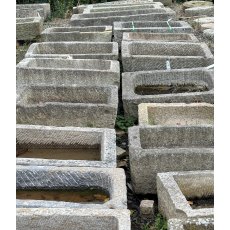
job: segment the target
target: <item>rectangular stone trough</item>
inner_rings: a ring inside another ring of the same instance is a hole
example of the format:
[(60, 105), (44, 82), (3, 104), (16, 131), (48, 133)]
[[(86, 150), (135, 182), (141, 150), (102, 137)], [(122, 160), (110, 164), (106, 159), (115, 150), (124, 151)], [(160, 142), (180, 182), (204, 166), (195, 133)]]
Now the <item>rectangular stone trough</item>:
[(124, 111), (126, 116), (138, 117), (138, 105), (142, 103), (193, 103), (204, 102), (214, 104), (214, 82), (213, 71), (200, 68), (196, 68), (194, 69), (166, 70), (162, 71), (150, 71), (123, 73), (122, 76), (122, 96)]
[(182, 218), (209, 217), (213, 217), (214, 213), (214, 175), (213, 171), (209, 170), (205, 171), (178, 172), (164, 173), (159, 173), (157, 176), (157, 183), (158, 205), (159, 210), (167, 219), (174, 218)]
[(95, 32), (83, 32), (79, 31), (78, 27), (50, 27), (52, 28), (48, 28), (42, 32), (41, 37), (42, 41), (47, 42), (54, 41), (52, 42), (65, 41), (78, 41), (97, 42), (110, 42), (112, 38), (112, 29), (99, 32), (93, 31)]
[(126, 209), (127, 207), (126, 187), (125, 174), (123, 169), (116, 168), (112, 168), (72, 167), (35, 166), (21, 166), (17, 165), (16, 170), (16, 196), (17, 200), (16, 204), (18, 208), (81, 208), (104, 209)]
[[(170, 21), (168, 24), (165, 19), (165, 21), (141, 21), (138, 19), (134, 21), (128, 20), (121, 22), (115, 22), (113, 23), (113, 27), (114, 41), (119, 43), (120, 44), (122, 40), (123, 33), (126, 32), (138, 32), (152, 33), (150, 34), (157, 33), (169, 33), (173, 36), (178, 36), (173, 34), (178, 33), (192, 33), (193, 31), (192, 27), (186, 22), (182, 21)], [(171, 26), (171, 30), (169, 26), (169, 24)]]
[(44, 42), (40, 43), (33, 43), (29, 48), (25, 56), (26, 58), (30, 57), (37, 58), (52, 58), (85, 59), (96, 59), (117, 60), (118, 58), (118, 44), (114, 42)]
[(57, 166), (61, 167), (65, 166), (74, 167), (98, 167), (105, 168), (116, 167), (116, 137), (114, 129), (111, 129), (68, 127), (40, 126), (32, 125), (17, 125), (16, 130), (16, 138), (17, 144), (16, 148), (17, 164), (20, 165), (40, 165)]
[(124, 73), (125, 72), (143, 71), (152, 70), (181, 69), (203, 67), (211, 65), (214, 61), (213, 56), (207, 45), (205, 43), (177, 42), (162, 42), (140, 41), (122, 41), (122, 61)]
[(214, 157), (213, 150), (214, 140), (213, 125), (201, 124), (203, 125), (178, 126), (180, 125), (163, 126), (159, 125), (149, 126), (136, 126), (129, 128), (128, 134), (129, 138), (129, 155), (131, 175), (133, 187), (136, 193), (145, 194), (156, 194), (157, 190), (156, 179), (157, 173), (165, 172), (199, 170), (212, 170), (214, 166)]
[(65, 208), (57, 208), (53, 209), (43, 208), (16, 208), (16, 222), (18, 230), (26, 230), (37, 229), (39, 225), (39, 229), (62, 229), (75, 230), (79, 229), (84, 230), (131, 230), (130, 215), (130, 211), (128, 210), (96, 209), (87, 209)]
[(138, 113), (139, 125), (198, 125), (207, 124), (214, 125), (214, 107), (212, 104), (204, 103), (194, 103), (190, 104), (180, 103), (143, 103), (138, 105)]
[(108, 128), (114, 128), (117, 113), (118, 99), (118, 88), (115, 86), (108, 86), (104, 87), (96, 86), (79, 86), (73, 85), (71, 86), (27, 86), (19, 88), (17, 94), (17, 124), (45, 125), (50, 126), (64, 126), (85, 127)]
[(32, 10), (27, 8), (23, 9), (24, 8), (20, 9), (17, 9), (16, 12), (16, 18), (20, 18), (35, 17), (39, 17), (41, 16), (43, 12), (43, 8), (35, 10)]
[(176, 15), (174, 11), (168, 8), (164, 8), (160, 9), (143, 10), (125, 11), (120, 11), (122, 12), (117, 11), (101, 13), (79, 14), (75, 14), (71, 17), (70, 21), (70, 25), (73, 26), (83, 26), (81, 27), (88, 26), (108, 25), (112, 26), (113, 22), (120, 21), (133, 21), (137, 20), (144, 21), (154, 21), (154, 20), (158, 21), (162, 20), (166, 21), (171, 18), (175, 18), (175, 14)]
[(195, 218), (177, 219), (176, 218), (168, 220), (168, 230), (214, 230), (214, 218), (208, 217), (202, 217), (200, 218)]
[(32, 40), (36, 39), (36, 37), (40, 35), (42, 31), (43, 27), (43, 18), (41, 17), (29, 17), (27, 18), (17, 18), (16, 21), (16, 39), (19, 40)]
[(77, 84), (78, 85), (85, 85), (102, 86), (115, 85), (120, 87), (120, 66), (118, 61), (113, 60), (91, 59), (65, 59), (39, 58), (26, 58), (17, 64), (16, 72), (16, 76), (17, 86), (24, 85), (29, 85), (33, 84), (40, 85), (56, 85), (56, 86)]
[[(49, 3), (43, 3), (41, 4), (16, 4), (16, 9), (18, 10), (23, 9), (27, 9), (32, 11), (33, 10), (39, 10), (39, 13), (42, 18), (43, 16), (45, 20), (49, 18), (51, 14), (50, 5)], [(44, 11), (40, 11), (41, 7), (43, 10)]]

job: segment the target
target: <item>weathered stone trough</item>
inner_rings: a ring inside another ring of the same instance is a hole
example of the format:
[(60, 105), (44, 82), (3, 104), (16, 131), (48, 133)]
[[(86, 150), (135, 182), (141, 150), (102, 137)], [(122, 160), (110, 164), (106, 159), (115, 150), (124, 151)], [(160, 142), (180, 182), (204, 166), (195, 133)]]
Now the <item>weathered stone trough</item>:
[(27, 124), (38, 125), (57, 126), (94, 127), (101, 128), (114, 128), (117, 113), (118, 99), (118, 88), (114, 86), (101, 87), (97, 86), (79, 86), (74, 85), (70, 86), (27, 86), (19, 88), (17, 94), (17, 124)]
[(43, 8), (35, 10), (32, 10), (27, 8), (23, 9), (24, 8), (20, 9), (17, 9), (16, 12), (16, 18), (20, 18), (35, 17), (39, 17), (41, 16), (43, 12)]
[(177, 126), (179, 125), (163, 126), (158, 125), (150, 126), (136, 126), (129, 128), (128, 134), (129, 138), (129, 156), (132, 184), (136, 193), (147, 194), (156, 194), (157, 191), (156, 180), (157, 173), (165, 172), (199, 170), (212, 170), (214, 166), (213, 144), (214, 140), (213, 125), (203, 125)]
[(51, 27), (43, 31), (41, 35), (42, 41), (47, 42), (54, 41), (52, 42), (61, 41), (78, 41), (97, 42), (110, 42), (112, 38), (112, 29), (99, 32), (95, 31), (91, 32), (81, 32), (78, 27)]
[[(16, 4), (16, 9), (18, 10), (23, 9), (27, 9), (31, 11), (34, 10), (39, 10), (39, 13), (42, 18), (43, 16), (45, 20), (49, 18), (47, 17), (50, 17), (51, 13), (50, 8), (50, 4), (46, 3), (41, 3), (43, 4)], [(43, 10), (41, 11), (40, 9), (42, 8)]]
[(127, 11), (123, 11), (119, 12), (119, 11), (101, 13), (79, 14), (75, 14), (71, 17), (70, 21), (70, 25), (73, 26), (93, 26), (104, 25), (108, 25), (112, 26), (113, 22), (120, 21), (133, 21), (137, 20), (144, 21), (152, 21), (156, 20), (158, 21), (162, 20), (166, 21), (171, 18), (175, 18), (175, 12), (172, 10), (168, 8), (161, 8), (163, 9), (142, 10)]
[(214, 62), (212, 54), (208, 47), (205, 43), (177, 42), (162, 42), (140, 41), (122, 41), (122, 61), (124, 73), (125, 72), (143, 71), (152, 70), (181, 69), (190, 68), (205, 67), (210, 65)]
[(212, 104), (204, 103), (194, 103), (190, 104), (180, 103), (143, 103), (138, 105), (138, 113), (139, 125), (200, 125), (205, 124), (214, 125), (214, 107)]
[(120, 69), (119, 62), (114, 60), (90, 59), (73, 59), (75, 60), (67, 59), (38, 58), (26, 58), (17, 64), (16, 72), (17, 78), (16, 77), (17, 86), (24, 85), (29, 85), (33, 84), (40, 85), (54, 85), (58, 86), (63, 85), (70, 85), (74, 84), (81, 85), (88, 85), (101, 86), (116, 85), (120, 88)]
[(131, 230), (130, 217), (130, 211), (128, 210), (96, 209), (87, 209), (65, 208), (57, 208), (53, 209), (45, 208), (16, 208), (17, 218), (16, 222), (18, 230), (29, 230), (37, 228), (44, 229), (63, 229), (74, 230), (78, 229), (85, 230)]
[(117, 60), (118, 58), (118, 44), (114, 42), (43, 42), (41, 43), (33, 43), (29, 48), (25, 56), (25, 57), (42, 58), (59, 58), (80, 59), (98, 59)]
[(214, 86), (213, 71), (200, 68), (195, 69), (184, 69), (178, 70), (156, 71), (135, 72), (125, 73), (122, 74), (122, 96), (124, 111), (126, 116), (132, 116), (137, 118), (138, 114), (138, 104), (145, 103), (190, 103), (205, 102), (213, 104), (214, 102)]
[(33, 40), (38, 36), (41, 34), (43, 27), (43, 18), (41, 17), (28, 17), (26, 18), (17, 18), (16, 21), (16, 39), (19, 40)]
[(168, 222), (168, 230), (214, 230), (214, 218), (208, 217), (202, 217), (200, 218), (195, 218), (177, 219), (170, 219)]
[(124, 170), (116, 168), (112, 169), (107, 168), (69, 167), (36, 166), (21, 166), (17, 165), (16, 170), (16, 189), (17, 207), (20, 208), (76, 208), (115, 209), (126, 209), (127, 207), (126, 186)]
[(159, 210), (167, 219), (174, 218), (202, 217), (213, 217), (214, 213), (213, 205), (214, 191), (214, 174), (212, 170), (208, 171), (199, 171), (181, 172), (161, 173), (157, 175), (157, 190), (158, 198)]
[[(138, 19), (135, 21), (128, 20), (121, 22), (115, 22), (113, 23), (113, 27), (114, 41), (119, 43), (120, 44), (122, 40), (123, 32), (137, 32), (158, 33), (169, 33), (173, 36), (174, 33), (189, 33), (193, 32), (193, 30), (191, 26), (186, 22), (182, 21), (170, 21), (168, 24), (165, 19), (165, 21), (150, 21), (144, 20), (146, 21), (141, 21)], [(171, 30), (169, 26), (169, 24), (171, 26)]]
[(17, 164), (20, 165), (38, 165), (57, 166), (61, 167), (65, 166), (74, 167), (99, 167), (103, 168), (116, 167), (116, 137), (114, 129), (111, 129), (68, 127), (40, 126), (30, 125), (17, 125), (16, 130), (17, 150), (16, 148)]

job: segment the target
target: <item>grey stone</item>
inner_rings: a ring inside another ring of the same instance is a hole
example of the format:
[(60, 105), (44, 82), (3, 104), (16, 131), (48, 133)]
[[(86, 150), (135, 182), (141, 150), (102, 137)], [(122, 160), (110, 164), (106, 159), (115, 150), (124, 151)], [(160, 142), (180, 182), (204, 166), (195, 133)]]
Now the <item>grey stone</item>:
[(41, 37), (42, 41), (46, 42), (55, 41), (53, 42), (60, 41), (79, 41), (98, 42), (110, 42), (112, 38), (112, 27), (111, 30), (107, 30), (100, 32), (95, 32), (97, 31), (91, 32), (83, 32), (79, 31), (78, 27), (50, 27), (52, 28), (48, 28), (41, 33)]
[(190, 17), (197, 16), (205, 16), (203, 15), (211, 17), (214, 16), (214, 6), (207, 6), (205, 7), (195, 7), (187, 9), (185, 9), (185, 15)]
[(186, 22), (182, 21), (170, 21), (169, 24), (171, 26), (172, 30), (171, 32), (170, 29), (166, 21), (146, 21), (148, 20), (143, 21), (139, 21), (139, 19), (138, 19), (134, 21), (127, 20), (123, 22), (114, 22), (113, 27), (114, 41), (119, 43), (120, 46), (122, 40), (123, 32), (138, 32), (159, 33), (168, 33), (170, 32), (171, 34), (178, 33), (189, 33), (193, 32), (193, 30), (191, 26)]
[(184, 3), (183, 2), (183, 7), (184, 9), (196, 7), (212, 6), (213, 6), (213, 3), (208, 1), (201, 1), (197, 0), (199, 1), (188, 1)]
[(41, 34), (43, 27), (43, 18), (41, 17), (28, 17), (26, 18), (17, 18), (16, 21), (16, 39), (19, 40), (32, 40), (34, 39)]
[(65, 126), (86, 127), (109, 128), (114, 128), (117, 113), (118, 99), (118, 88), (114, 86), (101, 87), (97, 86), (79, 86), (73, 85), (71, 86), (27, 86), (18, 88), (17, 97), (17, 123), (20, 124), (45, 125), (50, 126)]
[(205, 230), (214, 230), (214, 218), (207, 217), (204, 217), (200, 218), (195, 218), (177, 219), (170, 219), (168, 222), (168, 230)]
[(200, 27), (202, 31), (207, 30), (205, 29), (210, 29), (214, 30), (214, 23), (207, 23), (205, 24), (201, 24)]
[(154, 212), (154, 201), (152, 200), (142, 200), (140, 204), (140, 211), (142, 216), (152, 216), (153, 218)]
[(116, 138), (114, 129), (111, 129), (68, 127), (40, 126), (30, 125), (17, 125), (16, 128), (17, 152), (17, 159), (16, 163), (19, 165), (43, 165), (65, 167), (63, 166), (76, 167), (98, 167), (105, 168), (116, 167)]
[(53, 209), (41, 208), (16, 208), (16, 218), (17, 230), (22, 230), (41, 229), (45, 230), (50, 229), (62, 230), (61, 229), (75, 230), (79, 229), (84, 230), (131, 230), (130, 217), (130, 210), (122, 210), (100, 209), (87, 209), (65, 208), (57, 208)]
[(127, 154), (126, 150), (123, 149), (117, 146), (116, 145), (116, 150), (117, 158), (120, 159), (126, 156)]
[(17, 86), (24, 85), (29, 85), (33, 84), (40, 85), (56, 85), (56, 86), (77, 84), (78, 85), (87, 85), (102, 86), (115, 85), (120, 87), (120, 66), (118, 61), (113, 60), (91, 59), (75, 59), (73, 60), (67, 59), (39, 58), (26, 58), (17, 64), (16, 72), (16, 76)]
[(27, 8), (23, 9), (24, 8), (20, 9), (17, 9), (16, 12), (16, 18), (20, 18), (35, 17), (39, 17), (44, 14), (44, 12), (43, 8), (39, 9), (33, 10)]
[(205, 124), (214, 125), (214, 107), (212, 104), (204, 103), (194, 103), (190, 104), (180, 103), (143, 103), (138, 105), (138, 113), (139, 125), (194, 125), (198, 125)]
[(42, 58), (52, 58), (87, 59), (96, 59), (117, 60), (118, 58), (118, 44), (114, 42), (44, 42), (40, 43), (33, 43), (29, 48), (26, 54), (25, 53), (25, 57)]
[[(175, 18), (175, 14), (176, 15), (174, 11), (168, 8), (164, 8), (160, 9), (145, 10), (125, 11), (116, 11), (112, 14), (117, 14), (115, 16), (108, 12), (104, 13), (98, 13), (98, 15), (95, 14), (97, 13), (91, 14), (75, 14), (71, 17), (70, 21), (70, 25), (73, 26), (93, 26), (104, 25), (108, 25), (112, 26), (113, 22), (126, 21), (133, 21), (137, 20), (144, 21), (158, 21), (162, 20), (166, 21), (171, 18)], [(104, 16), (104, 15), (108, 15), (109, 16)], [(101, 15), (100, 17), (98, 16)]]
[[(156, 178), (158, 173), (165, 172), (199, 170), (212, 170), (214, 166), (213, 144), (214, 140), (213, 126), (209, 125), (177, 126), (178, 125), (166, 126), (155, 125), (153, 126), (136, 126), (129, 128), (128, 132), (129, 140), (129, 156), (132, 184), (136, 194), (156, 194), (157, 192)], [(158, 191), (158, 200), (159, 198), (160, 191)]]
[[(137, 72), (123, 73), (122, 76), (122, 96), (124, 111), (126, 116), (132, 116), (137, 118), (138, 114), (138, 104), (145, 103), (194, 103), (201, 102), (214, 103), (214, 86), (213, 71), (200, 68), (195, 69), (188, 69), (174, 70)], [(174, 93), (170, 91), (167, 91), (173, 84), (176, 88), (177, 85), (188, 85), (188, 88), (184, 92)], [(141, 89), (142, 85), (143, 87), (152, 86), (156, 86), (156, 92), (153, 89), (153, 93), (146, 93), (145, 88)], [(157, 90), (162, 88), (167, 87), (165, 92), (158, 92)], [(195, 88), (190, 93), (189, 85), (193, 85)], [(140, 91), (137, 91), (138, 87), (140, 88)]]
[(206, 198), (214, 195), (214, 175), (213, 171), (209, 170), (205, 171), (178, 172), (164, 173), (159, 173), (157, 176), (157, 189), (159, 210), (167, 219), (176, 218), (202, 217), (213, 217), (214, 213), (214, 208), (203, 208), (199, 207), (194, 210), (189, 204), (187, 199), (200, 198)]
[(95, 188), (106, 191), (109, 196), (109, 200), (99, 204), (95, 202), (84, 203), (44, 200), (33, 200), (17, 199), (17, 207), (22, 208), (75, 208), (110, 209), (127, 209), (127, 204), (126, 189), (125, 174), (123, 169), (113, 168), (104, 168), (64, 167), (42, 166), (22, 166), (16, 165), (16, 189), (19, 190), (62, 190), (66, 191), (75, 189), (76, 191), (80, 189), (90, 189)]
[(200, 18), (193, 20), (194, 22), (200, 25), (202, 24), (213, 23), (214, 23), (214, 17), (203, 17), (201, 18)]
[(212, 40), (214, 40), (214, 29), (207, 29), (203, 31), (204, 36), (209, 39)]
[(43, 12), (40, 11), (40, 15), (42, 18), (43, 16), (45, 20), (49, 18), (47, 17), (50, 17), (51, 13), (50, 8), (50, 4), (48, 3), (44, 3), (40, 4), (16, 4), (16, 8), (17, 10), (24, 9), (33, 10), (37, 10), (42, 8), (43, 10)]
[(205, 67), (210, 65), (214, 62), (212, 54), (208, 47), (206, 43), (176, 42), (162, 42), (140, 41), (122, 41), (121, 51), (122, 53), (122, 58), (123, 72), (128, 72), (154, 70), (179, 69), (194, 68), (201, 67)]

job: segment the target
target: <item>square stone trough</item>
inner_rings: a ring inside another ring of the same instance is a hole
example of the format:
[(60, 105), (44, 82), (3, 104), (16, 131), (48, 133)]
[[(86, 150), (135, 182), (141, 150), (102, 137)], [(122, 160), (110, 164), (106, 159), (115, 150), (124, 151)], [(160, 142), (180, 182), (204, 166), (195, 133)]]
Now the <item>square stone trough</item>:
[(35, 10), (32, 10), (27, 8), (23, 9), (24, 8), (20, 9), (17, 9), (16, 12), (16, 18), (20, 18), (35, 17), (39, 17), (41, 16), (43, 12), (43, 8)]
[(54, 58), (77, 59), (98, 59), (113, 60), (117, 60), (118, 58), (118, 44), (114, 42), (44, 42), (40, 43), (33, 43), (29, 48), (26, 54), (25, 55), (26, 58), (30, 57), (35, 58)]
[(66, 166), (73, 167), (98, 167), (105, 168), (116, 167), (116, 137), (114, 129), (87, 128), (71, 127), (38, 126), (34, 125), (16, 125), (16, 136), (17, 144), (16, 148), (17, 164), (20, 165), (38, 165), (57, 166), (62, 167)]
[(138, 115), (139, 125), (198, 125), (205, 124), (214, 125), (214, 107), (212, 104), (204, 103), (193, 103), (189, 104), (181, 103), (143, 103), (138, 105)]
[(65, 208), (57, 208), (53, 209), (45, 208), (16, 208), (16, 222), (18, 230), (25, 230), (38, 229), (38, 225), (40, 229), (63, 229), (74, 230), (78, 229), (85, 230), (131, 230), (130, 215), (130, 211), (125, 209), (121, 210), (103, 209), (87, 209)]
[[(42, 166), (22, 166), (16, 165), (16, 187), (17, 191), (16, 193), (17, 203), (16, 201), (17, 208), (80, 208), (103, 209), (127, 209), (126, 183), (124, 170), (117, 168), (103, 168), (81, 167), (64, 167)], [(86, 195), (95, 197), (95, 199), (91, 197), (87, 197)]]
[(177, 219), (176, 218), (168, 220), (168, 230), (214, 230), (214, 218), (208, 217), (202, 217), (200, 218), (195, 218)]
[(123, 73), (122, 76), (122, 97), (125, 116), (129, 116), (138, 117), (138, 105), (142, 103), (193, 103), (204, 102), (214, 104), (214, 78), (212, 70), (207, 70), (203, 68), (196, 68), (194, 69), (187, 69), (155, 71), (150, 71)]
[(16, 78), (17, 86), (24, 85), (29, 85), (33, 84), (40, 85), (56, 85), (56, 86), (77, 84), (78, 85), (104, 86), (113, 85), (120, 87), (120, 66), (118, 61), (113, 60), (91, 59), (78, 59), (70, 60), (72, 59), (44, 58), (24, 58), (21, 62), (17, 64), (16, 71)]
[(171, 18), (174, 19), (176, 15), (174, 11), (168, 8), (163, 8), (159, 9), (142, 10), (124, 11), (120, 11), (122, 12), (116, 11), (100, 13), (80, 14), (73, 14), (73, 15), (70, 20), (70, 25), (73, 26), (95, 26), (108, 25), (112, 26), (114, 22), (119, 21), (133, 21), (137, 20), (144, 21), (155, 21), (153, 20), (159, 21), (161, 20), (166, 21)]
[(141, 194), (157, 194), (157, 188), (156, 179), (157, 173), (165, 172), (180, 171), (203, 170), (212, 170), (214, 166), (214, 157), (213, 150), (214, 140), (213, 125), (201, 124), (203, 125), (192, 125), (188, 126), (178, 125), (165, 126), (161, 125), (147, 126), (136, 126), (129, 128), (128, 134), (129, 138), (129, 155), (131, 175), (133, 187), (136, 193)]
[(165, 173), (159, 173), (157, 176), (157, 183), (158, 205), (159, 210), (167, 219), (176, 218), (184, 218), (209, 217), (213, 217), (214, 213), (214, 207), (213, 209), (214, 201), (214, 172), (211, 170), (203, 171), (175, 172)]
[[(134, 21), (128, 20), (121, 22), (115, 22), (113, 23), (113, 27), (114, 41), (119, 43), (120, 46), (122, 39), (124, 31), (125, 32), (133, 32), (140, 33), (138, 32), (153, 33), (169, 33), (173, 36), (177, 36), (172, 34), (177, 33), (192, 33), (193, 31), (192, 27), (186, 22), (182, 21), (170, 21), (169, 24), (166, 22), (166, 20), (162, 21), (146, 21), (141, 21), (138, 19)], [(172, 29), (170, 31), (170, 29), (169, 25), (170, 25)]]
[(110, 42), (112, 38), (112, 26), (110, 30), (107, 30), (99, 32), (94, 31), (92, 32), (83, 32), (79, 31), (78, 27), (50, 27), (52, 28), (48, 28), (41, 33), (41, 37), (42, 41), (47, 42), (51, 42), (51, 41), (55, 42), (62, 41), (78, 41), (97, 42)]
[[(49, 3), (43, 3), (41, 4), (16, 4), (16, 9), (18, 10), (23, 9), (27, 9), (32, 11), (33, 10), (39, 10), (39, 13), (42, 18), (43, 16), (45, 20), (49, 18), (51, 14), (50, 5)], [(44, 11), (40, 11), (41, 7), (43, 10)]]
[(162, 42), (140, 41), (122, 41), (121, 51), (122, 56), (123, 72), (128, 72), (154, 70), (179, 69), (194, 68), (201, 67), (205, 67), (213, 64), (214, 60), (213, 56), (207, 45), (204, 43), (180, 42)]
[(99, 128), (114, 128), (117, 113), (118, 99), (118, 88), (115, 86), (108, 86), (104, 87), (96, 86), (81, 86), (73, 85), (71, 86), (27, 86), (18, 88), (17, 97), (17, 124), (27, 124), (36, 125), (57, 126), (92, 127)]
[(16, 40), (32, 40), (36, 39), (36, 37), (40, 35), (42, 31), (43, 27), (43, 18), (41, 17), (28, 17), (26, 18), (16, 18)]

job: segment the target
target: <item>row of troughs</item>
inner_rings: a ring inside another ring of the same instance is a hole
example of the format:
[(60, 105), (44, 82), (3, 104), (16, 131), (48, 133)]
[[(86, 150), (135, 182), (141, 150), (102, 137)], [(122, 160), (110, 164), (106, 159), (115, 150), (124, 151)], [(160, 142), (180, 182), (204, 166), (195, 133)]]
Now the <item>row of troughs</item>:
[[(194, 35), (191, 26), (185, 22), (173, 20), (176, 16), (175, 12), (162, 4), (170, 5), (171, 0), (163, 0), (159, 3), (152, 0), (142, 1), (120, 1), (88, 5), (80, 5), (74, 8), (69, 27), (54, 27), (44, 30), (41, 35), (44, 42), (32, 44), (22, 61), (17, 66), (17, 229), (38, 229), (127, 230), (131, 229), (130, 218), (127, 202), (125, 174), (123, 169), (116, 168), (116, 136), (114, 128), (118, 107), (118, 90), (121, 90), (125, 116), (138, 118), (139, 125), (128, 129), (129, 143), (129, 156), (133, 189), (138, 194), (158, 194), (158, 210), (168, 219), (168, 230), (197, 229), (214, 229), (213, 208), (192, 208), (188, 201), (189, 199), (213, 197), (213, 70), (206, 68), (213, 64), (213, 56), (206, 44), (200, 43)], [(68, 190), (81, 192), (86, 190), (104, 190), (108, 197), (99, 201), (104, 195), (96, 193), (94, 202), (66, 202), (64, 194)], [(61, 191), (63, 194), (54, 195), (55, 191)]]

